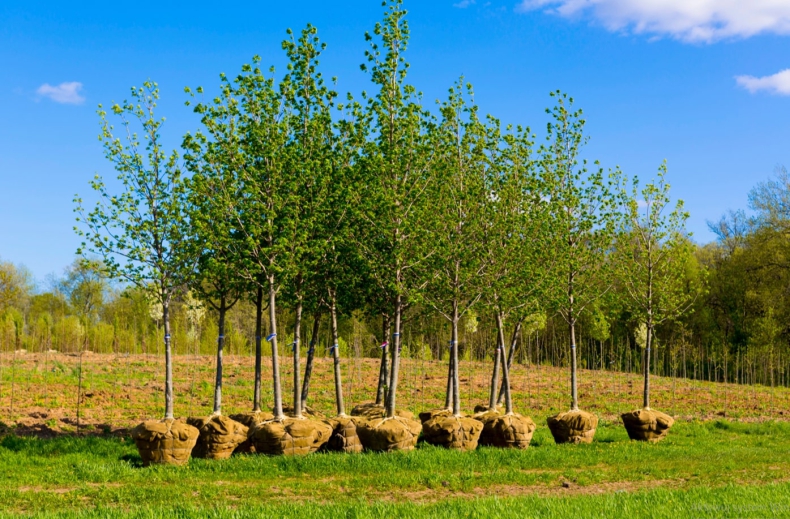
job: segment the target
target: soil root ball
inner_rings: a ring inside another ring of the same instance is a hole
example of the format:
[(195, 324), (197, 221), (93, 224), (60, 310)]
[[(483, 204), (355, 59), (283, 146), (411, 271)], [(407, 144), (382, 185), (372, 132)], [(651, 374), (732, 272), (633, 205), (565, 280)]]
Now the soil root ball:
[[(482, 445), (506, 448), (511, 448), (526, 449), (529, 445), (537, 425), (528, 417), (513, 413), (506, 415), (499, 415), (495, 413), (484, 413), (491, 418), (483, 422), (483, 429), (479, 439), (479, 444)], [(476, 415), (475, 419), (480, 419)]]
[(579, 410), (572, 410), (552, 416), (547, 419), (547, 424), (553, 436), (556, 443), (591, 443), (595, 434), (596, 429), (598, 422), (598, 416)]
[[(383, 419), (386, 415), (386, 411), (383, 405), (372, 403), (374, 402), (369, 402), (360, 404), (354, 407), (351, 412), (351, 416), (358, 416), (363, 417), (369, 420), (378, 419)], [(415, 416), (410, 411), (404, 410), (396, 410), (394, 415), (412, 420)]]
[(199, 437), (192, 453), (193, 457), (219, 460), (229, 458), (238, 446), (246, 441), (248, 437), (248, 427), (228, 417), (217, 415), (206, 417), (188, 418), (187, 423), (199, 429)]
[[(490, 411), (486, 408), (482, 411), (477, 411), (473, 416), (473, 418), (481, 422), (485, 425), (488, 422), (502, 416), (499, 411)], [(476, 409), (481, 406), (477, 406)]]
[[(325, 415), (318, 411), (308, 406), (306, 406), (302, 412), (302, 416), (318, 419), (320, 420), (325, 418)], [(283, 405), (282, 407), (283, 413), (287, 416), (291, 417), (295, 417), (294, 407), (290, 405)]]
[[(484, 413), (488, 412), (489, 408), (488, 404), (479, 404), (474, 407), (474, 414)], [(495, 405), (495, 411), (491, 412), (503, 413), (505, 408), (501, 405)]]
[(423, 432), (425, 441), (430, 444), (463, 451), (476, 449), (478, 444), (478, 440), (483, 429), (483, 423), (478, 420), (469, 417), (449, 416), (437, 416), (423, 423)]
[(424, 424), (428, 421), (434, 418), (439, 417), (449, 417), (453, 415), (452, 409), (443, 408), (439, 409), (424, 411), (418, 414), (420, 421)]
[(351, 453), (357, 453), (363, 451), (363, 446), (359, 439), (357, 431), (358, 425), (366, 421), (364, 417), (346, 416), (338, 416), (325, 421), (332, 427), (332, 433), (326, 445), (326, 449), (332, 451)]
[(182, 465), (187, 463), (198, 438), (199, 434), (198, 429), (179, 420), (166, 419), (164, 420), (149, 420), (138, 425), (131, 430), (131, 436), (137, 447), (145, 467), (153, 464), (165, 464)]
[(328, 441), (333, 429), (327, 423), (306, 418), (299, 419), (287, 417), (281, 420), (272, 420), (261, 423), (254, 427), (249, 436), (257, 453), (273, 455), (305, 455), (317, 451)]
[(669, 415), (650, 409), (641, 409), (622, 414), (621, 417), (627, 431), (629, 438), (633, 440), (657, 442), (664, 438), (674, 423), (674, 419)]
[(251, 440), (250, 436), (254, 427), (262, 422), (270, 420), (274, 417), (272, 413), (261, 411), (252, 411), (248, 412), (235, 414), (230, 415), (230, 418), (242, 424), (248, 428), (248, 435), (246, 440), (238, 445), (234, 452), (239, 453), (254, 453), (255, 449)]
[(399, 450), (407, 451), (415, 448), (422, 428), (420, 422), (400, 416), (396, 416), (392, 418), (379, 418), (357, 424), (357, 433), (362, 444), (366, 450), (384, 452)]

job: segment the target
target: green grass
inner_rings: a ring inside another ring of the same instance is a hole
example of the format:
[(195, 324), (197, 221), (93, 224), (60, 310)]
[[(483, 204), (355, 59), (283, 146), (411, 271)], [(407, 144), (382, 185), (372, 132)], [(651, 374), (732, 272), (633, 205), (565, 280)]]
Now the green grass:
[(592, 445), (555, 445), (544, 425), (537, 430), (532, 445), (526, 452), (483, 448), (465, 454), (422, 445), (412, 453), (344, 455), (317, 454), (301, 458), (238, 456), (226, 461), (192, 460), (188, 467), (140, 467), (139, 455), (128, 439), (65, 436), (52, 440), (7, 436), (0, 441), (0, 518), (27, 515), (46, 517), (114, 517), (125, 514), (131, 517), (487, 517), (790, 517), (790, 485), (784, 481), (790, 469), (790, 424), (780, 422), (750, 423), (716, 422), (678, 423), (664, 442), (652, 445), (629, 441), (621, 426), (601, 426)]

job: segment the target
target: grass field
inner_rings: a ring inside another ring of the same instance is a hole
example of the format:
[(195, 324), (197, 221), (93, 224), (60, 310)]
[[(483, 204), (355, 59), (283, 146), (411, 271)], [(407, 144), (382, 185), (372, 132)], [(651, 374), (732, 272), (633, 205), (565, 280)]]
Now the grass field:
[[(80, 370), (78, 357), (30, 354), (4, 358), (0, 375), (0, 421), (5, 434), (0, 440), (0, 516), (83, 517), (486, 517), (790, 517), (790, 423), (784, 422), (790, 394), (784, 389), (654, 378), (656, 407), (680, 418), (667, 439), (656, 445), (630, 442), (616, 414), (639, 406), (642, 383), (638, 375), (592, 371), (581, 372), (581, 406), (603, 417), (592, 445), (555, 445), (545, 425), (545, 416), (567, 407), (567, 374), (565, 369), (517, 366), (513, 370), (516, 410), (533, 417), (538, 425), (531, 447), (524, 452), (483, 448), (464, 454), (423, 445), (411, 453), (345, 455), (328, 453), (299, 458), (236, 456), (226, 461), (192, 460), (188, 467), (140, 467), (140, 459), (124, 428), (161, 412), (162, 366), (159, 358), (86, 354)], [(177, 415), (206, 414), (212, 393), (213, 358), (176, 357)], [(401, 406), (417, 411), (438, 406), (443, 399), (445, 364), (405, 360)], [(251, 358), (229, 357), (227, 367), (225, 413), (248, 409), (251, 390)], [(375, 360), (349, 358), (344, 366), (349, 404), (369, 400), (375, 381)], [(481, 363), (462, 363), (462, 399), (465, 409), (485, 400), (488, 366)], [(327, 414), (332, 411), (331, 363), (322, 358), (316, 367), (311, 404)], [(80, 435), (75, 435), (77, 394), (81, 376)], [(289, 380), (287, 363), (283, 363), (284, 380)]]
[(508, 451), (489, 448), (463, 453), (422, 445), (412, 453), (344, 455), (326, 453), (300, 458), (238, 456), (226, 461), (191, 460), (189, 467), (154, 467), (143, 469), (133, 444), (124, 438), (91, 436), (81, 437), (64, 436), (47, 440), (9, 435), (0, 440), (0, 516), (114, 517), (122, 514), (139, 517), (259, 517), (264, 515), (300, 517), (390, 517), (397, 516), (460, 517), (615, 517), (790, 517), (790, 425), (782, 422), (742, 423), (711, 421), (680, 423), (663, 443), (654, 445), (630, 442), (622, 428), (611, 425), (600, 429), (593, 445), (555, 445), (545, 427), (538, 428), (532, 445), (527, 451)]

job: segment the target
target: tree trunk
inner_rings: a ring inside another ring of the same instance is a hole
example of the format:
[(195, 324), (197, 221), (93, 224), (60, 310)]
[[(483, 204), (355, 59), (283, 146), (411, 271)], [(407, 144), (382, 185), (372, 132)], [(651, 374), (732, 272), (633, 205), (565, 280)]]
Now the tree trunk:
[(379, 405), (383, 404), (387, 398), (388, 361), (387, 357), (389, 348), (390, 324), (390, 317), (386, 314), (382, 316), (382, 328), (383, 336), (381, 348), (381, 359), (379, 379), (376, 396), (376, 404)]
[[(502, 358), (502, 386), (505, 392), (505, 398), (506, 414), (508, 415), (513, 413), (512, 398), (509, 377), (509, 364), (505, 358), (504, 348), (497, 348)], [(498, 343), (504, 345), (504, 325), (501, 312), (497, 312)], [(514, 339), (516, 335), (514, 331)]]
[(653, 330), (652, 322), (647, 327), (646, 347), (644, 369), (644, 383), (643, 406), (645, 409), (649, 409), (650, 395), (650, 356)]
[(571, 376), (572, 406), (571, 410), (576, 411), (578, 410), (577, 372), (576, 342), (575, 339), (575, 323), (571, 317), (569, 325), (569, 329), (571, 345)]
[(503, 348), (503, 343), (500, 338), (505, 336), (501, 328), (503, 325), (500, 311), (497, 309), (496, 314), (497, 337), (496, 344), (496, 348), (494, 356), (494, 364), (490, 386), (489, 399), (489, 411), (495, 411), (497, 402), (497, 389), (499, 386), (499, 379), (500, 363), (502, 356), (501, 351)]
[(213, 414), (217, 415), (221, 415), (222, 386), (223, 372), (223, 355), (225, 324), (226, 313), (227, 309), (225, 296), (223, 295), (220, 299), (218, 327), (218, 340), (216, 364), (216, 371)]
[(281, 421), (284, 417), (282, 409), (282, 397), (277, 344), (276, 321), (276, 301), (275, 280), (273, 275), (269, 275), (269, 306), (270, 328), (270, 333), (267, 339), (270, 343), (272, 352), (273, 380), (274, 402), (274, 418)]
[(453, 301), (452, 329), (452, 335), (451, 339), (453, 343), (452, 352), (453, 376), (452, 375), (453, 385), (453, 401), (452, 403), (454, 416), (459, 417), (461, 416), (460, 407), (460, 395), (459, 386), (460, 382), (458, 365), (458, 324), (459, 318), (457, 301)]
[(398, 294), (395, 299), (395, 307), (394, 326), (395, 330), (393, 336), (391, 358), (391, 368), (389, 390), (387, 397), (386, 416), (390, 418), (394, 417), (396, 401), (396, 395), (399, 370), (399, 357), (401, 341), (402, 295)]
[(302, 388), (302, 410), (305, 411), (309, 391), (309, 387), (311, 378), (315, 351), (320, 329), (320, 322), (321, 316), (320, 312), (316, 312), (314, 316), (314, 321), (310, 343), (307, 355), (305, 373)]
[(258, 286), (255, 304), (256, 308), (255, 354), (254, 394), (253, 397), (253, 412), (260, 412), (261, 408), (261, 377), (262, 367), (261, 363), (262, 357), (262, 320), (263, 298), (263, 290), (261, 286)]
[[(525, 316), (524, 316), (517, 322), (512, 335), (507, 358), (507, 367), (508, 371), (512, 368), (512, 364), (517, 342), (517, 338)], [(496, 405), (500, 405), (505, 395), (505, 387), (504, 378), (497, 398)]]
[(302, 298), (298, 298), (295, 310), (294, 339), (292, 346), (293, 346), (293, 393), (294, 401), (293, 405), (294, 411), (294, 415), (297, 419), (302, 417), (302, 411), (303, 407), (301, 398), (300, 375), (300, 352), (301, 324), (303, 308)]
[(331, 323), (331, 329), (333, 344), (331, 348), (333, 353), (334, 369), (334, 375), (337, 411), (338, 416), (345, 416), (345, 412), (342, 388), (342, 382), (340, 366), (338, 329), (337, 324), (336, 298), (334, 292), (330, 289), (329, 293), (330, 301)]
[(448, 367), (448, 371), (446, 389), (445, 409), (452, 409), (452, 403), (454, 383), (454, 376), (455, 366), (452, 355), (455, 344), (453, 340), (451, 340), (450, 343)]
[(163, 315), (165, 350), (165, 367), (166, 371), (165, 378), (165, 419), (174, 419), (174, 413), (173, 385), (172, 372), (172, 358), (170, 334), (169, 302), (167, 299), (163, 304)]

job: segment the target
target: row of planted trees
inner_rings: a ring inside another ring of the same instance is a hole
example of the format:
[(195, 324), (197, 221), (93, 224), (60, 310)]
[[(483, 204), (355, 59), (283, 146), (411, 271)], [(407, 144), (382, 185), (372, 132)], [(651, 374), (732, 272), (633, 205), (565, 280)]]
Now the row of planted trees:
[[(567, 331), (572, 393), (570, 411), (549, 418), (548, 424), (557, 442), (592, 441), (598, 418), (579, 409), (577, 390), (577, 326), (616, 282), (631, 299), (621, 303), (644, 324), (644, 408), (622, 417), (633, 439), (660, 439), (673, 420), (649, 408), (649, 363), (655, 326), (678, 315), (692, 302), (696, 288), (681, 282), (690, 251), (681, 204), (671, 209), (663, 166), (656, 181), (627, 195), (624, 176), (581, 159), (584, 119), (567, 96), (556, 91), (545, 143), (538, 146), (529, 127), (503, 126), (497, 118), (480, 116), (470, 85), (459, 79), (434, 113), (426, 108), (417, 90), (406, 82), (405, 52), (409, 34), (403, 7), (396, 1), (366, 38), (370, 43), (365, 66), (375, 90), (359, 99), (341, 98), (325, 82), (318, 63), (324, 47), (312, 25), (282, 42), (290, 64), (281, 80), (264, 72), (257, 57), (233, 79), (222, 75), (218, 95), (205, 101), (202, 87), (186, 91), (203, 127), (183, 137), (183, 154), (164, 150), (154, 110), (159, 94), (153, 82), (132, 90), (132, 101), (111, 106), (128, 141), (117, 138), (104, 110), (100, 109), (104, 151), (119, 173), (120, 188), (93, 180), (101, 201), (89, 212), (78, 198), (82, 253), (100, 254), (112, 275), (142, 287), (161, 305), (166, 361), (165, 420), (144, 422), (133, 433), (145, 461), (185, 461), (197, 441), (196, 454), (222, 458), (240, 447), (266, 453), (308, 453), (325, 445), (346, 451), (412, 449), (422, 433), (428, 442), (466, 450), (484, 444), (526, 448), (536, 424), (514, 412), (508, 379), (518, 335), (527, 318), (549, 311), (561, 315)], [(214, 414), (184, 423), (174, 420), (170, 311), (175, 296), (188, 287), (217, 312), (218, 324)], [(441, 409), (422, 413), (419, 421), (396, 405), (403, 334), (426, 310), (447, 321), (450, 332), (446, 399)], [(337, 315), (356, 311), (381, 318), (381, 358), (375, 401), (355, 407), (347, 417), (343, 398)], [(252, 293), (256, 312), (255, 381), (251, 412), (229, 418), (221, 415), (226, 312)], [(489, 401), (466, 417), (459, 396), (459, 322), (472, 311), (491, 319), (497, 331)], [(338, 417), (321, 421), (306, 405), (321, 316), (329, 321)], [(271, 414), (261, 407), (261, 365), (264, 340), (272, 356), (274, 400)], [(278, 358), (282, 350), (293, 356), (292, 405), (284, 405)], [(289, 307), (289, 344), (278, 341), (278, 304)], [(301, 344), (308, 341), (303, 378)]]

